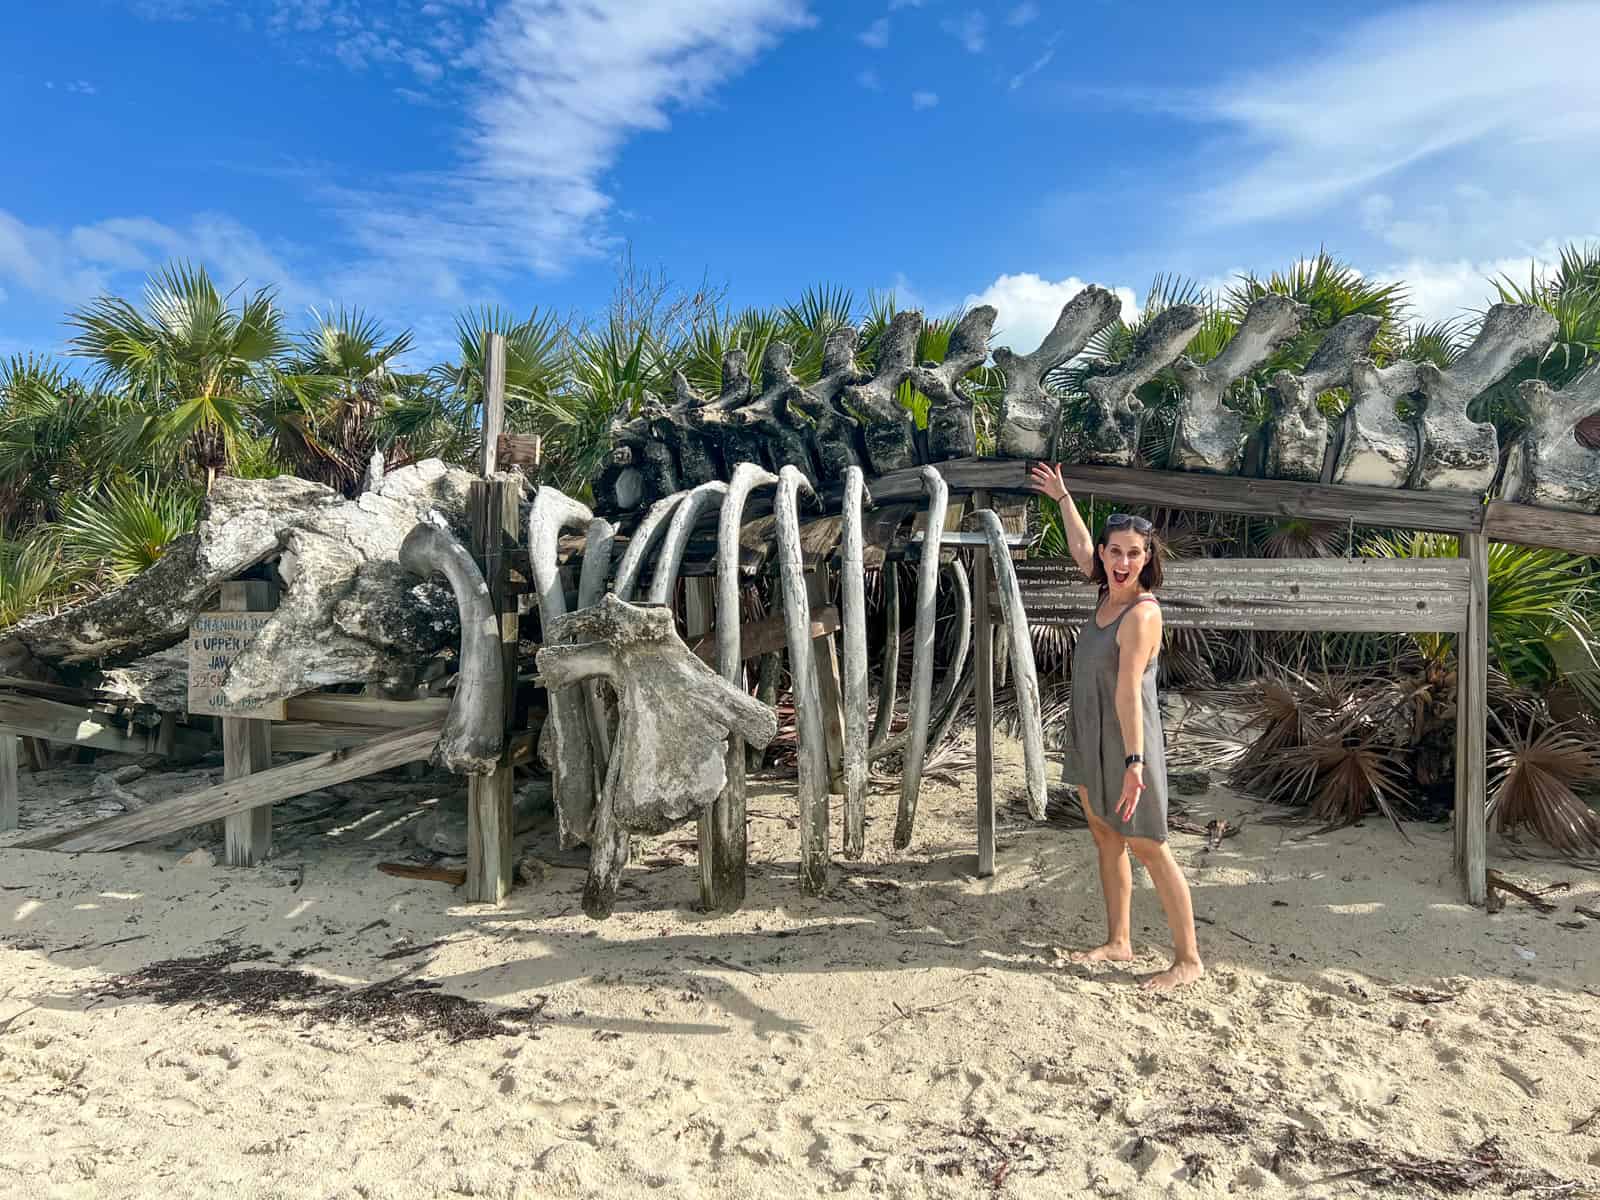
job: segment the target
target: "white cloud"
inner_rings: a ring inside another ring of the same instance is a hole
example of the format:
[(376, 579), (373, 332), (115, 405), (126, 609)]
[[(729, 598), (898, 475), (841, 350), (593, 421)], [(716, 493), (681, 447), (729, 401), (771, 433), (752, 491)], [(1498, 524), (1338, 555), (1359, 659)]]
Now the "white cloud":
[(949, 17), (941, 20), (941, 29), (961, 41), (966, 50), (972, 53), (982, 53), (986, 47), (987, 31), (987, 17), (979, 9), (968, 10), (958, 17)]
[(1024, 2), (1017, 5), (1009, 12), (1006, 18), (1006, 23), (1013, 27), (1023, 27), (1035, 21), (1040, 15), (1039, 6), (1031, 0), (1024, 0)]
[[(1031, 353), (1053, 327), (1064, 305), (1088, 285), (1076, 276), (1052, 282), (1032, 272), (1000, 275), (984, 291), (966, 296), (965, 307), (987, 304), (995, 306), (998, 313), (993, 344), (1010, 348), (1020, 353)], [(1110, 289), (1121, 299), (1123, 320), (1135, 320), (1139, 310), (1135, 293), (1131, 288), (1120, 286)]]
[(889, 0), (888, 10), (892, 12), (904, 8), (921, 8), (924, 4), (926, 0)]
[(912, 108), (916, 111), (924, 111), (936, 107), (939, 103), (939, 97), (937, 93), (925, 90), (916, 90), (911, 95)]
[(888, 46), (890, 39), (890, 23), (887, 17), (880, 17), (872, 22), (869, 26), (858, 35), (858, 41), (872, 49), (882, 49)]

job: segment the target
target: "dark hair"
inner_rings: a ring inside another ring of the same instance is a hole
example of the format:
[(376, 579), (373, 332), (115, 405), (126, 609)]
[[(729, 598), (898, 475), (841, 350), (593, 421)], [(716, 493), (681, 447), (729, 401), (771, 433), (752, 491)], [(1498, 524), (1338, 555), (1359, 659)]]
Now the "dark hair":
[(1161, 544), (1157, 531), (1147, 519), (1114, 512), (1103, 525), (1094, 545), (1093, 562), (1089, 580), (1103, 592), (1109, 588), (1109, 580), (1099, 551), (1106, 545), (1112, 533), (1128, 530), (1143, 538), (1146, 544), (1147, 559), (1138, 578), (1142, 590), (1153, 591), (1161, 586), (1163, 579)]

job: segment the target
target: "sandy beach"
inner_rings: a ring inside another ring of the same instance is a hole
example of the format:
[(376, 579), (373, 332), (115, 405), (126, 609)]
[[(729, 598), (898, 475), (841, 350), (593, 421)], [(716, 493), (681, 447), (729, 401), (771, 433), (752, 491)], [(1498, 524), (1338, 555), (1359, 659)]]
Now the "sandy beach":
[[(375, 866), (414, 853), (413, 828), (449, 779), (372, 781), (279, 806), (275, 858), (244, 872), (181, 859), (208, 844), (203, 831), (131, 852), (78, 856), (0, 850), (0, 1194), (25, 1200), (209, 1197), (398, 1200), (423, 1197), (1126, 1196), (1441, 1194), (1439, 1179), (1466, 1177), (1465, 1194), (1502, 1194), (1512, 1185), (1574, 1188), (1526, 1194), (1581, 1195), (1600, 1178), (1600, 923), (1574, 910), (1600, 907), (1600, 876), (1491, 843), (1491, 864), (1531, 887), (1570, 882), (1547, 915), (1516, 899), (1491, 916), (1461, 902), (1444, 826), (1409, 826), (1410, 844), (1382, 821), (1323, 835), (1220, 787), (1191, 799), (1190, 820), (1243, 822), (1243, 833), (1208, 850), (1205, 837), (1175, 834), (1174, 848), (1192, 883), (1209, 973), (1199, 985), (1169, 998), (1140, 993), (1135, 978), (1165, 964), (1165, 926), (1146, 877), (1136, 867), (1133, 968), (1071, 966), (1064, 951), (1096, 941), (1104, 920), (1089, 834), (1061, 818), (1035, 825), (1021, 808), (1020, 750), (1002, 738), (998, 875), (975, 879), (971, 771), (930, 772), (910, 853), (890, 852), (895, 795), (872, 796), (866, 860), (835, 863), (828, 895), (808, 900), (796, 888), (793, 789), (760, 776), (752, 784), (752, 872), (746, 909), (728, 917), (697, 912), (692, 828), (640, 842), (613, 920), (596, 924), (581, 914), (582, 859), (559, 851), (547, 825), (524, 839), (528, 879), (500, 910), (461, 905), (447, 885), (388, 877)], [(22, 776), (23, 831), (95, 815), (90, 782), (118, 760)], [(147, 797), (195, 785), (197, 772), (130, 784)]]

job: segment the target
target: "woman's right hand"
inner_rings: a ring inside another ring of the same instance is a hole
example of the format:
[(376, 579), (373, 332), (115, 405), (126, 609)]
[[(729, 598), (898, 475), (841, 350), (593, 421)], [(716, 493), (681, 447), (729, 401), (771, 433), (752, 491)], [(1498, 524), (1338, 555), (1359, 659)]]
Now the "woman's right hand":
[(1037, 491), (1059, 502), (1068, 498), (1068, 492), (1061, 473), (1060, 466), (1037, 462), (1030, 469), (1030, 485)]

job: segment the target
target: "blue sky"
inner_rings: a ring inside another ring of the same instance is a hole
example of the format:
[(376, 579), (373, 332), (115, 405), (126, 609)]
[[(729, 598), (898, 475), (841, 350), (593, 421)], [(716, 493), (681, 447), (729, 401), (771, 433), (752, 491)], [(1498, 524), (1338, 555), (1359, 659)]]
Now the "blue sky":
[(1446, 316), (1486, 300), (1485, 277), (1552, 258), (1562, 242), (1600, 235), (1600, 77), (1589, 60), (1600, 3), (1285, 5), (1023, 0), (0, 0), (0, 353), (60, 348), (63, 312), (105, 290), (135, 294), (146, 272), (177, 256), (204, 263), (222, 283), (274, 284), (291, 310), (354, 303), (417, 331), (424, 351), (445, 349), (454, 313), (473, 304), (594, 312), (610, 293), (622, 249), (691, 289), (704, 277), (739, 305), (783, 302), (815, 282), (896, 291), (901, 301), (941, 311), (980, 298), (1001, 308), (998, 341), (1028, 349), (1082, 280), (1119, 288), (1135, 305), (1158, 270), (1216, 282), (1242, 270), (1271, 271), (1325, 245), (1371, 274), (1409, 279), (1423, 316)]

